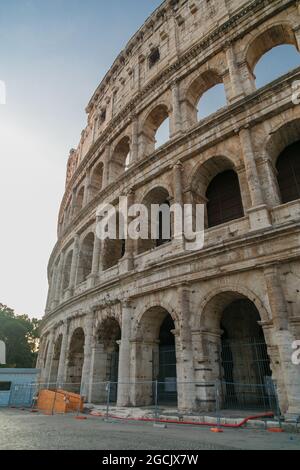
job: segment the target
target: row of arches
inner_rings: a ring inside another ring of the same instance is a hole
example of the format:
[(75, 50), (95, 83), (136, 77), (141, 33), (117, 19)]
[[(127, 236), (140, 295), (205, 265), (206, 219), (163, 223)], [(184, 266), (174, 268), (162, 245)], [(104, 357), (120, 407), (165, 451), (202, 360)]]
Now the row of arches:
[[(291, 25), (287, 23), (283, 23), (269, 27), (254, 39), (250, 45), (246, 54), (247, 67), (252, 83), (252, 92), (255, 88), (255, 80), (259, 88), (292, 69), (300, 65), (300, 58), (297, 39)], [(203, 72), (191, 80), (181, 94), (180, 102), (185, 104), (185, 111), (180, 110), (180, 119), (184, 125), (189, 127), (228, 104), (230, 91), (226, 90), (224, 74), (213, 68)], [(155, 106), (139, 125), (138, 138), (140, 148), (139, 152), (145, 156), (149, 155), (169, 140), (173, 133), (171, 122), (172, 106), (164, 102)], [(87, 200), (94, 197), (103, 187), (104, 164), (101, 162), (92, 169), (92, 174), (88, 186), (85, 184), (79, 185), (74, 197), (73, 210), (70, 201), (65, 213), (65, 220), (61, 223), (65, 225), (69, 220), (72, 212), (76, 214), (82, 209)], [(132, 160), (132, 136), (125, 135), (116, 145), (112, 151), (109, 162), (109, 181), (114, 181), (127, 171)], [(243, 74), (240, 69), (237, 74)]]
[[(209, 357), (205, 377), (198, 377), (198, 382), (203, 384), (207, 379), (208, 387), (205, 393), (209, 395), (209, 385), (214, 380), (222, 380), (222, 407), (259, 408), (267, 406), (267, 384), (272, 375), (269, 356), (263, 330), (260, 325), (261, 317), (256, 305), (247, 298), (232, 292), (226, 292), (218, 295), (209, 303), (204, 321), (208, 330), (215, 333), (213, 341), (209, 333), (198, 349), (205, 350)], [(177, 405), (182, 392), (180, 383), (184, 381), (181, 352), (182, 352), (180, 322), (174, 313), (157, 304), (145, 311), (136, 325), (133, 357), (135, 374), (132, 378), (134, 389), (130, 399), (133, 406), (145, 406), (153, 404), (154, 398), (153, 382), (158, 381), (158, 400), (160, 404)], [(113, 383), (111, 390), (111, 401), (117, 401), (118, 389), (120, 342), (122, 338), (121, 326), (117, 317), (107, 315), (94, 330), (90, 374), (92, 384), (87, 398), (96, 403), (104, 403), (106, 398), (105, 383), (109, 381)], [(81, 326), (73, 331), (69, 340), (64, 381), (79, 392), (82, 385), (82, 376), (85, 354), (85, 333)], [(59, 334), (54, 345), (54, 352), (50, 372), (50, 383), (56, 384), (63, 336)], [(197, 371), (193, 382), (197, 383)], [(215, 315), (211, 315), (213, 309)]]
[[(246, 211), (239, 173), (229, 159), (224, 157), (213, 157), (202, 165), (196, 172), (193, 178), (191, 186), (192, 200), (194, 204), (206, 202), (205, 227), (209, 229), (244, 217)], [(158, 230), (158, 237), (152, 239), (149, 232), (149, 238), (144, 240), (138, 240), (135, 252), (141, 254), (170, 242), (172, 238), (172, 215), (170, 209), (170, 205), (172, 201), (172, 196), (165, 187), (157, 186), (148, 192), (141, 202), (148, 210), (149, 219), (148, 224), (150, 232), (151, 226), (151, 206), (155, 204), (159, 206), (161, 210), (158, 214), (157, 226)], [(300, 141), (299, 139), (282, 150), (275, 162), (275, 166), (277, 175), (278, 197), (283, 204), (300, 199)], [(76, 284), (84, 283), (92, 271), (95, 237), (94, 233), (90, 233), (82, 240), (78, 257)], [(124, 257), (126, 249), (125, 239), (108, 240), (101, 245), (101, 270), (105, 271), (114, 266)], [(70, 249), (64, 264), (63, 287), (64, 291), (69, 287), (72, 262), (74, 254)], [(164, 231), (169, 224), (170, 229), (169, 233)], [(118, 213), (118, 223), (122, 223)]]

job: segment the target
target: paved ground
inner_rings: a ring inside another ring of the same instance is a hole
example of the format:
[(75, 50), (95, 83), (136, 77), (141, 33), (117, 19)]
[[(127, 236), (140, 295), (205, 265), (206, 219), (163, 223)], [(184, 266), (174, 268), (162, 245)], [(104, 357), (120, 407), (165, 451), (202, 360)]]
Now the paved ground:
[(300, 450), (300, 434), (291, 434), (287, 433), (275, 434), (260, 430), (240, 430), (226, 429), (223, 434), (212, 434), (208, 428), (173, 425), (169, 426), (165, 429), (153, 427), (151, 423), (105, 422), (100, 418), (89, 416), (87, 420), (81, 421), (77, 420), (72, 416), (47, 416), (26, 411), (7, 409), (0, 409), (0, 450), (31, 449), (35, 450), (39, 449), (48, 450), (54, 449), (89, 450), (131, 450), (135, 449), (148, 450), (192, 450), (213, 449), (217, 450), (230, 449), (259, 449)]

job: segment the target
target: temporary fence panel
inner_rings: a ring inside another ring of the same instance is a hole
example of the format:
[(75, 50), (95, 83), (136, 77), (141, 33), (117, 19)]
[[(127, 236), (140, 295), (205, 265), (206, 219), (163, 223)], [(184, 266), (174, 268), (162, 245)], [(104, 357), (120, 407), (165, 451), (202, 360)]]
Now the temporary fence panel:
[(269, 358), (267, 352), (267, 347), (264, 341), (259, 341), (256, 339), (250, 339), (246, 341), (231, 341), (223, 340), (221, 349), (222, 379), (222, 389), (221, 406), (225, 408), (252, 409), (271, 409), (274, 405), (272, 401), (272, 392), (268, 385), (271, 379), (271, 374)]

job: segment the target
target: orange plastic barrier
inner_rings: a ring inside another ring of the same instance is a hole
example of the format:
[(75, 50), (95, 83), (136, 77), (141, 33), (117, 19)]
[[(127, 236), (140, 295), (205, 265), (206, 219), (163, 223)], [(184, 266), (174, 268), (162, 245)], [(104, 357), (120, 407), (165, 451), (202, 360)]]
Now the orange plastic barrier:
[(37, 405), (38, 410), (48, 413), (50, 412), (57, 413), (67, 413), (73, 411), (78, 411), (83, 412), (84, 400), (80, 395), (68, 392), (62, 390), (58, 390), (54, 391), (45, 389), (40, 391), (38, 396)]

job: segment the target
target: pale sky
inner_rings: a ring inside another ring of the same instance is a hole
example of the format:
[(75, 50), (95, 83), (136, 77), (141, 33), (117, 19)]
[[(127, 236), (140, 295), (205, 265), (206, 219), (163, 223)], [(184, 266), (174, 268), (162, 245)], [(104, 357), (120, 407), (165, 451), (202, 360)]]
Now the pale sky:
[[(0, 79), (6, 83), (7, 99), (5, 106), (0, 104), (0, 219), (1, 223), (0, 240), (0, 302), (8, 305), (17, 312), (39, 317), (43, 316), (47, 293), (47, 281), (46, 272), (49, 256), (56, 241), (57, 214), (64, 189), (66, 165), (69, 149), (77, 146), (81, 132), (86, 122), (85, 108), (93, 92), (119, 52), (152, 11), (160, 4), (159, 0), (27, 0), (0, 0)], [(299, 57), (295, 58), (295, 50), (291, 48), (285, 53), (279, 51), (267, 58), (269, 66), (261, 66), (260, 84), (278, 75), (278, 68), (283, 71), (299, 64)], [(209, 110), (211, 102), (206, 105)]]

